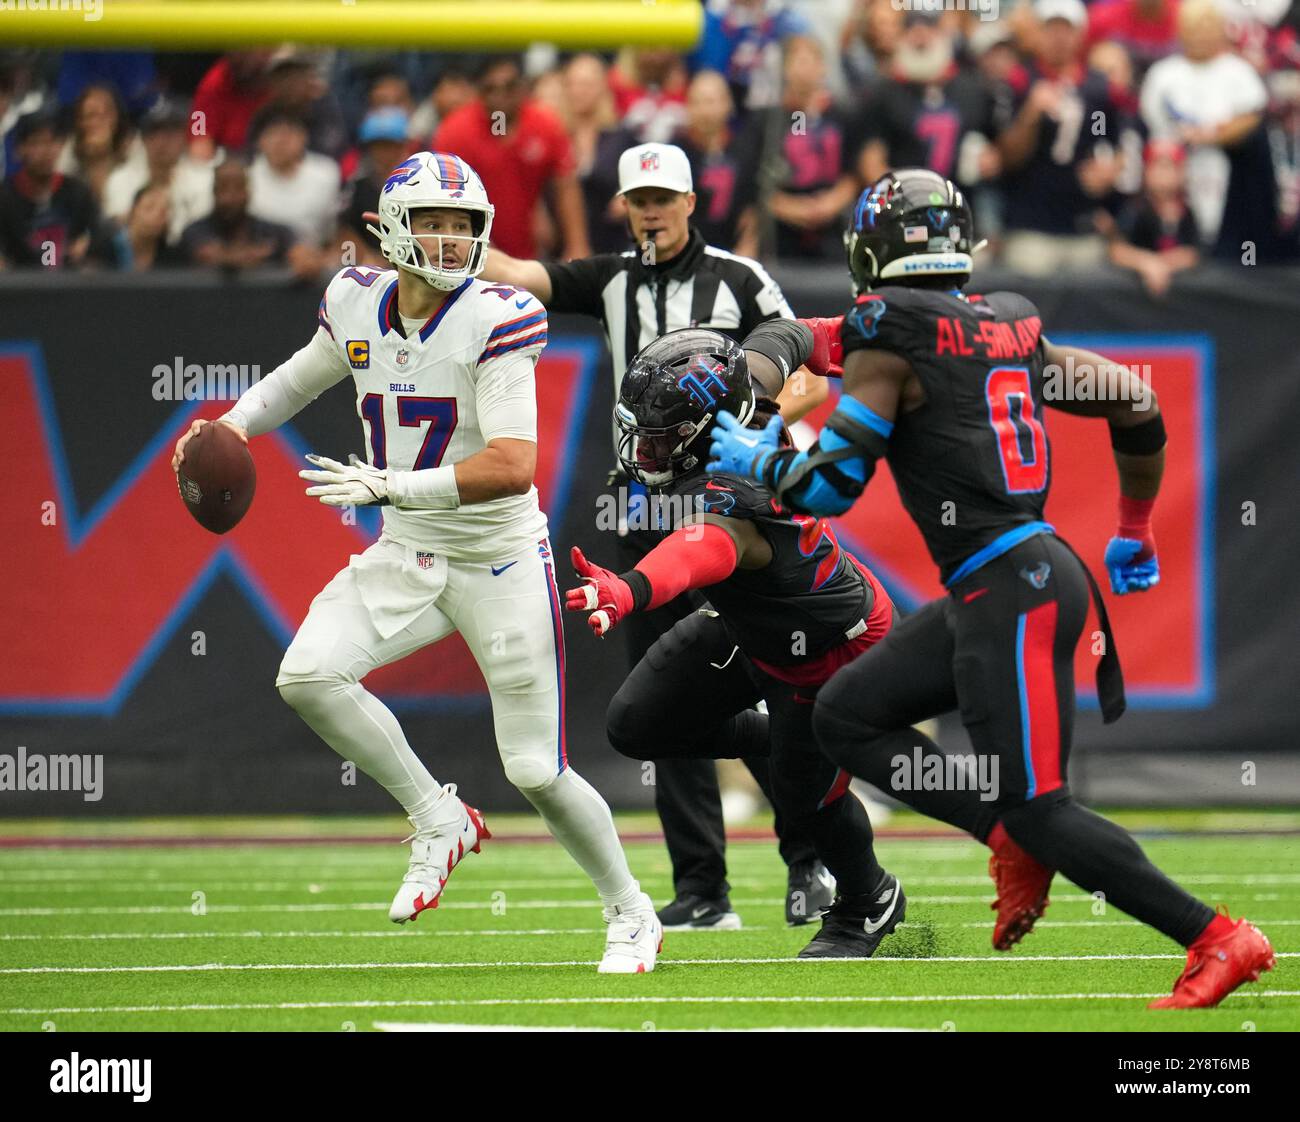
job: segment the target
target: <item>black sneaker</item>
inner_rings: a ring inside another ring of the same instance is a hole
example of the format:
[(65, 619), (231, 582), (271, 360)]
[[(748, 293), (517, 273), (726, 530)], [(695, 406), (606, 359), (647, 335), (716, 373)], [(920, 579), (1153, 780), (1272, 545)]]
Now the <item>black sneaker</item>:
[(728, 898), (710, 899), (690, 893), (680, 895), (656, 913), (666, 931), (695, 930), (709, 929), (716, 930), (741, 930), (741, 918), (733, 911)]
[(870, 958), (885, 936), (892, 933), (905, 916), (906, 898), (900, 883), (894, 876), (886, 874), (886, 879), (876, 891), (866, 896), (849, 897), (839, 896), (828, 912), (824, 915), (821, 929), (811, 942), (799, 952), (799, 958)]
[(788, 925), (796, 926), (810, 923), (831, 907), (835, 898), (835, 879), (818, 859), (793, 863), (789, 868), (787, 894), (785, 904), (785, 917)]

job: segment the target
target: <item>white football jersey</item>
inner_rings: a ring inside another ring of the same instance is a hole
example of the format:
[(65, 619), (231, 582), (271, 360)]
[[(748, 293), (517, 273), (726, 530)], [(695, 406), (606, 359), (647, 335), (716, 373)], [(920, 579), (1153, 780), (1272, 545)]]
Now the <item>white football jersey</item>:
[[(320, 332), (327, 333), (354, 378), (358, 413), (366, 440), (367, 459), (374, 467), (410, 471), (455, 464), (483, 450), (490, 439), (506, 437), (537, 441), (534, 367), (547, 339), (547, 315), (539, 301), (527, 292), (470, 278), (450, 294), (440, 310), (417, 330), (407, 331), (397, 309), (397, 271), (356, 266), (342, 270), (329, 283), (319, 309)], [(540, 509), (535, 486), (527, 492), (448, 510), (399, 510), (387, 505), (382, 510), (385, 534), (401, 543), (467, 561), (494, 562), (533, 545), (548, 534), (546, 518)]]

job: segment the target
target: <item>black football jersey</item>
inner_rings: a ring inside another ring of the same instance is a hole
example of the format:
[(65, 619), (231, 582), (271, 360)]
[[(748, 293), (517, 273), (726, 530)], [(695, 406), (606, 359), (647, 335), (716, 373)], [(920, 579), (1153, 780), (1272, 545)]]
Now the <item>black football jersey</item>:
[(887, 285), (859, 298), (844, 318), (842, 332), (844, 355), (865, 348), (878, 348), (906, 358), (925, 390), (924, 405), (896, 417), (886, 456), (905, 507), (919, 527), (945, 582), (961, 563), (1003, 533), (1021, 524), (1040, 520), (1050, 485), (1050, 447), (1043, 417), (1044, 360), (1037, 308), (1027, 299), (1010, 291), (969, 297), (940, 291)]
[[(766, 567), (756, 570), (736, 569), (729, 578), (700, 590), (734, 633), (745, 654), (775, 666), (789, 666), (820, 655), (845, 641), (845, 633), (869, 615), (874, 604), (874, 591), (837, 540), (828, 520), (786, 511), (765, 488), (750, 479), (698, 470), (668, 484), (662, 491), (668, 508), (678, 516), (670, 521), (674, 529), (688, 511), (702, 511), (719, 517), (751, 520), (770, 545), (774, 556)], [(660, 538), (672, 531), (658, 530)]]

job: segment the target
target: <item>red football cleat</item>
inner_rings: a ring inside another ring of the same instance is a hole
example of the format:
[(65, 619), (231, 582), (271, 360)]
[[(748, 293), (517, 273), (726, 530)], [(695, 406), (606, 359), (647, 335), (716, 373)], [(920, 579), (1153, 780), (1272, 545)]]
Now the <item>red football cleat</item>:
[[(1172, 995), (1149, 1003), (1149, 1009), (1188, 1008), (1206, 1008), (1215, 1006), (1230, 993), (1245, 982), (1258, 980), (1262, 972), (1274, 969), (1275, 956), (1268, 938), (1254, 925), (1242, 917), (1234, 923), (1230, 933), (1217, 940), (1201, 945), (1200, 940), (1189, 947), (1186, 966), (1174, 985)], [(1226, 909), (1220, 907), (1219, 914), (1228, 919)]]
[(1034, 924), (1043, 914), (1049, 902), (1048, 891), (1055, 871), (1042, 864), (1021, 848), (999, 824), (989, 836), (988, 842), (993, 851), (989, 864), (989, 874), (997, 888), (997, 897), (990, 907), (997, 911), (992, 943), (995, 950), (1008, 951), (1033, 929)]

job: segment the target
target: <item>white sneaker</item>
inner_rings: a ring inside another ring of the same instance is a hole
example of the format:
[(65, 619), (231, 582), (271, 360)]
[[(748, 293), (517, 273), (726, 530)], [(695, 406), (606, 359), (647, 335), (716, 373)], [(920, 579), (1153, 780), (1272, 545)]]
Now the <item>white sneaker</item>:
[(606, 908), (603, 913), (608, 926), (604, 956), (598, 967), (598, 974), (627, 974), (652, 972), (663, 943), (663, 929), (648, 895), (642, 892), (637, 903), (627, 908)]
[(399, 924), (416, 918), (421, 911), (437, 907), (440, 895), (452, 871), (468, 852), (479, 853), (482, 840), (492, 837), (480, 812), (457, 798), (455, 784), (444, 788), (460, 809), (459, 819), (435, 829), (416, 832), (403, 841), (411, 843), (411, 857), (408, 870), (390, 906), (389, 918)]

